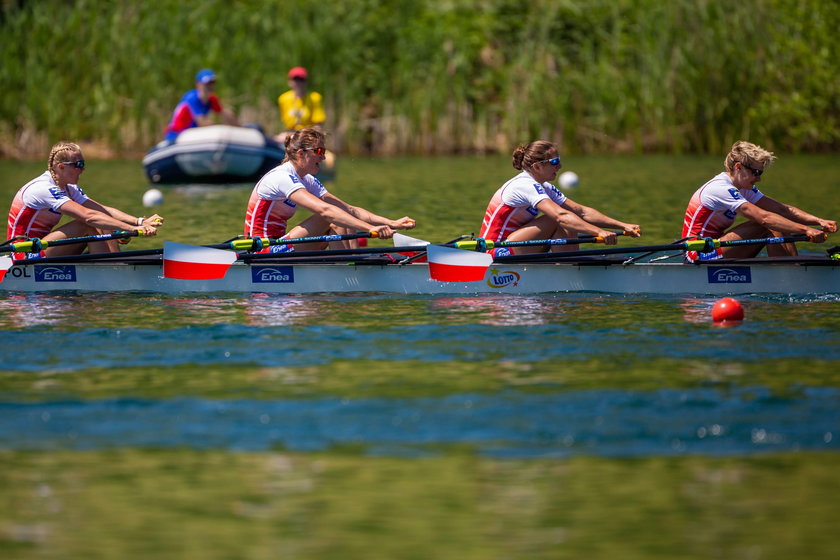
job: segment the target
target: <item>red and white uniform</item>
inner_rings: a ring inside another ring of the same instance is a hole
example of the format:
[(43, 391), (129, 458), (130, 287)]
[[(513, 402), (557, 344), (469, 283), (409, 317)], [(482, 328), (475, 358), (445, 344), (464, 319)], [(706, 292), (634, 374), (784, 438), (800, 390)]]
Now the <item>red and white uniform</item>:
[(7, 232), (7, 238), (21, 236), (29, 238), (34, 237), (41, 238), (48, 234), (59, 222), (62, 216), (58, 209), (69, 200), (83, 204), (89, 199), (78, 185), (68, 185), (64, 188), (57, 186), (49, 172), (45, 172), (20, 188), (13, 199), (9, 212)]
[(288, 198), (291, 194), (300, 189), (305, 189), (313, 195), (322, 199), (328, 192), (319, 180), (311, 175), (300, 177), (295, 170), (293, 164), (289, 161), (276, 167), (264, 175), (255, 186), (248, 203), (244, 231), (245, 235), (249, 237), (283, 237), (286, 233), (287, 221), (293, 216), (297, 209), (297, 205)]
[(486, 210), (479, 236), (485, 239), (497, 242), (504, 241), (512, 233), (536, 218), (540, 211), (536, 207), (543, 199), (550, 199), (559, 205), (565, 204), (567, 197), (550, 183), (539, 183), (525, 170), (518, 175), (509, 180), (498, 189), (491, 199)]
[[(746, 202), (755, 203), (761, 199), (764, 195), (754, 186), (748, 189), (740, 189), (736, 187), (726, 172), (722, 172), (700, 187), (692, 196), (685, 213), (682, 237), (705, 237), (720, 238), (734, 222), (737, 216), (737, 209)], [(686, 256), (689, 261), (719, 258), (720, 250), (707, 253), (687, 252)]]

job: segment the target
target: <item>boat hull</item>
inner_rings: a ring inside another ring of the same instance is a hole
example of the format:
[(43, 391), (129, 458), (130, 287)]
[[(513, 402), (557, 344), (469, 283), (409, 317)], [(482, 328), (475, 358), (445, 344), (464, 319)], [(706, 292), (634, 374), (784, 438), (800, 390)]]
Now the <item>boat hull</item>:
[(716, 295), (752, 293), (819, 294), (840, 294), (840, 263), (824, 260), (811, 263), (779, 264), (772, 263), (701, 265), (666, 263), (643, 263), (624, 265), (619, 263), (493, 264), (482, 281), (470, 282), (440, 282), (429, 279), (428, 265), (419, 262), (405, 265), (327, 264), (291, 264), (280, 261), (254, 264), (235, 263), (221, 280), (181, 280), (163, 278), (161, 262), (110, 262), (104, 261), (77, 263), (17, 264), (10, 269), (0, 286), (0, 291), (44, 292), (65, 290), (99, 292), (138, 291), (168, 293), (204, 292), (327, 293), (470, 294), (529, 294), (567, 292), (581, 292)]
[(150, 150), (143, 159), (144, 169), (150, 182), (156, 184), (175, 184), (208, 183), (215, 184), (255, 182), (265, 173), (282, 162), (285, 152), (283, 147), (254, 128), (214, 125), (184, 130), (173, 143), (162, 143)]

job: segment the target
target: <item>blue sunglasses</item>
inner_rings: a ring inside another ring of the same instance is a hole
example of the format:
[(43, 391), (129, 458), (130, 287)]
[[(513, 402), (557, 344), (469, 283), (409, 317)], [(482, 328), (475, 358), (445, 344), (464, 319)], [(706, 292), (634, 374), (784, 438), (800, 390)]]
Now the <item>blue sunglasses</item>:
[(81, 160), (69, 162), (60, 162), (63, 164), (72, 166), (78, 169), (84, 169), (85, 167), (85, 161), (86, 160), (82, 159)]
[(559, 157), (555, 157), (550, 159), (540, 161), (539, 163), (547, 162), (551, 165), (554, 166), (558, 166), (560, 163), (560, 159)]

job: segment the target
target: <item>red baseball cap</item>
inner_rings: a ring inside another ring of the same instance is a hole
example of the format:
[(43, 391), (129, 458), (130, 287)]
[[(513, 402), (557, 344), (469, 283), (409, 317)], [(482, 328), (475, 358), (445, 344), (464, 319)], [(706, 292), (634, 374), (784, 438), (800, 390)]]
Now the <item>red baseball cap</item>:
[(288, 73), (288, 78), (293, 79), (298, 78), (307, 79), (307, 70), (304, 68), (299, 66), (291, 69)]

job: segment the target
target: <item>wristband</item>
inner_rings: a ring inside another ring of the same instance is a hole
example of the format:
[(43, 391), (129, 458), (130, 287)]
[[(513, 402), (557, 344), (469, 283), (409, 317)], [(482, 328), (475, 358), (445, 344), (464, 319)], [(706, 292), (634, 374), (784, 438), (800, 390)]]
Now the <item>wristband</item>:
[(137, 226), (142, 226), (145, 219), (145, 217), (138, 217), (137, 222)]

